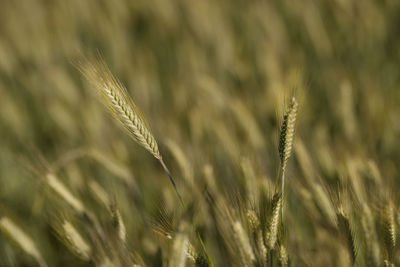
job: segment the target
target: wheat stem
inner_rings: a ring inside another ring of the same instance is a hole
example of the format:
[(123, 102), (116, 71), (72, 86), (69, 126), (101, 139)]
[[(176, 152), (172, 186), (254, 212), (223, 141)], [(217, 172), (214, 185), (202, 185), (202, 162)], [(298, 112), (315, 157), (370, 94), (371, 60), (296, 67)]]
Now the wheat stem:
[(179, 199), (182, 206), (182, 207), (186, 206), (184, 204), (184, 202), (178, 190), (175, 182), (174, 179), (171, 174), (169, 170), (162, 159), (161, 157), (159, 160), (159, 161), (170, 180)]
[(284, 200), (285, 196), (284, 192), (285, 184), (285, 170), (281, 170), (281, 193), (282, 201), (281, 206), (282, 204), (281, 213), (281, 222), (283, 225), (284, 213)]

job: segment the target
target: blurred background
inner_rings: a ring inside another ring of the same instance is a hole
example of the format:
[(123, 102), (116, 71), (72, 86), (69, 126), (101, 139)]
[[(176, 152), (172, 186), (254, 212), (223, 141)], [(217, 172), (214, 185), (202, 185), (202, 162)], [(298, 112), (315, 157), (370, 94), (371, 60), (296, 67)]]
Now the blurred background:
[[(71, 218), (68, 208), (45, 184), (44, 177), (49, 170), (55, 173), (64, 185), (100, 218), (106, 214), (90, 194), (93, 181), (114, 198), (124, 218), (130, 251), (135, 251), (148, 266), (160, 266), (168, 255), (160, 238), (149, 229), (150, 221), (160, 205), (173, 212), (179, 205), (166, 175), (148, 152), (136, 144), (118, 127), (89, 90), (89, 86), (74, 65), (86, 53), (100, 53), (116, 77), (124, 84), (149, 123), (165, 160), (186, 200), (200, 203), (203, 190), (210, 186), (207, 177), (213, 174), (217, 189), (230, 195), (258, 185), (245, 185), (249, 174), (266, 187), (275, 183), (279, 162), (277, 147), (281, 120), (289, 99), (295, 94), (300, 103), (294, 159), (288, 165), (288, 222), (291, 226), (288, 250), (294, 266), (304, 266), (311, 259), (315, 266), (343, 266), (337, 257), (342, 251), (331, 241), (334, 235), (325, 221), (317, 200), (314, 208), (298, 203), (313, 198), (314, 194), (308, 187), (311, 177), (324, 187), (335, 186), (339, 183), (351, 185), (368, 199), (380, 198), (374, 190), (393, 196), (399, 195), (400, 126), (400, 2), (396, 0), (333, 1), (295, 0), (264, 1), (160, 0), (133, 1), (73, 0), (66, 1), (0, 0), (0, 215), (11, 219), (33, 239), (48, 266), (87, 266), (93, 264), (81, 260), (65, 247), (54, 226), (57, 217)], [(205, 242), (216, 266), (241, 266), (235, 259), (220, 255), (230, 255), (230, 249), (218, 243), (218, 236), (207, 219), (207, 209), (199, 211), (194, 215), (202, 226)], [(0, 266), (36, 266), (36, 262), (5, 235), (0, 234)], [(361, 175), (362, 193), (352, 182), (351, 176)]]

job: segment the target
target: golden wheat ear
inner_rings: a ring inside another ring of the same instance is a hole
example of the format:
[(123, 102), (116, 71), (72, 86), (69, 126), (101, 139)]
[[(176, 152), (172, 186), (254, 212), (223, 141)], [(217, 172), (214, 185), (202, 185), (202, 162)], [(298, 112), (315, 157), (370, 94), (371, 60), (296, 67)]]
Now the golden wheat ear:
[(101, 56), (97, 56), (96, 59), (90, 60), (85, 60), (77, 64), (77, 67), (80, 71), (91, 84), (93, 88), (100, 97), (100, 101), (106, 106), (113, 116), (134, 140), (152, 154), (161, 164), (164, 170), (167, 174), (182, 205), (183, 205), (183, 201), (177, 189), (174, 179), (165, 164), (159, 151), (157, 143), (151, 132), (148, 124), (139, 110), (129, 95), (126, 89), (119, 80), (114, 77)]

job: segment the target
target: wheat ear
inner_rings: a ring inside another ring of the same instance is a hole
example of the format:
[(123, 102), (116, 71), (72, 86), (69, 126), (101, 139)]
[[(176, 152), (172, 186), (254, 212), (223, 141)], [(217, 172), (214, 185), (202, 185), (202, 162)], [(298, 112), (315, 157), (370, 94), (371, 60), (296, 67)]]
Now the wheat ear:
[(279, 149), (278, 147), (280, 159), (280, 170), (282, 190), (282, 221), (283, 223), (284, 205), (283, 206), (284, 199), (285, 172), (288, 159), (291, 155), (295, 128), (296, 119), (298, 106), (298, 103), (294, 96), (292, 97), (291, 102), (284, 116), (283, 121), (280, 132)]
[(238, 247), (240, 256), (243, 266), (251, 266), (253, 265), (255, 261), (255, 257), (248, 236), (243, 228), (242, 224), (238, 221), (233, 222), (233, 232), (236, 243)]
[(289, 262), (287, 250), (285, 246), (281, 245), (280, 248), (279, 255), (279, 259), (281, 266), (282, 267), (287, 267), (289, 266), (288, 262)]
[(275, 246), (278, 240), (279, 228), (279, 223), (282, 206), (282, 195), (275, 195), (273, 201), (273, 206), (271, 218), (269, 220), (268, 227), (268, 231), (266, 237), (266, 242), (270, 250), (275, 249)]
[(65, 244), (75, 253), (81, 258), (84, 260), (88, 261), (91, 259), (92, 253), (92, 249), (88, 243), (85, 240), (74, 226), (69, 222), (65, 220), (64, 220), (63, 224), (62, 222), (63, 235), (65, 239)]
[(37, 247), (33, 239), (27, 234), (16, 224), (9, 218), (4, 216), (0, 218), (0, 232), (3, 232), (8, 235), (10, 239), (14, 240), (16, 244), (20, 246), (25, 252), (31, 256), (36, 260), (40, 267), (48, 267)]
[(114, 77), (105, 63), (99, 56), (96, 61), (87, 61), (78, 65), (78, 68), (81, 72), (92, 85), (92, 86), (99, 94), (101, 98), (101, 102), (106, 106), (113, 116), (135, 141), (151, 153), (160, 163), (167, 174), (182, 205), (183, 205), (183, 201), (178, 191), (174, 180), (165, 164), (159, 151), (157, 143), (150, 130), (150, 128), (139, 110), (129, 95), (126, 89), (119, 80)]
[(392, 260), (393, 255), (396, 245), (397, 233), (393, 203), (389, 201), (384, 208), (383, 211), (382, 221), (384, 230), (384, 235), (385, 245), (388, 252), (389, 258), (389, 260)]

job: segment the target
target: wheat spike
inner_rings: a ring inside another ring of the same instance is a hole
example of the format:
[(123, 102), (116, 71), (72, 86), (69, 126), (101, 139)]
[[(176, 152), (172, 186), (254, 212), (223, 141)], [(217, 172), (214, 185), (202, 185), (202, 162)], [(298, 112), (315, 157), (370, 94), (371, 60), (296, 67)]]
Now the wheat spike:
[(91, 254), (92, 249), (91, 248), (86, 242), (80, 234), (75, 228), (72, 224), (65, 220), (62, 224), (62, 228), (64, 232), (64, 235), (68, 244), (68, 245), (72, 250), (74, 252), (81, 258), (86, 261), (90, 260)]
[(281, 267), (287, 267), (288, 265), (288, 260), (289, 262), (288, 257), (287, 251), (285, 247), (286, 246), (281, 245), (280, 247), (279, 256), (279, 260), (281, 264)]
[(138, 109), (130, 97), (126, 89), (119, 80), (114, 77), (107, 66), (101, 58), (99, 58), (94, 62), (87, 62), (79, 66), (80, 70), (87, 79), (92, 85), (95, 90), (100, 94), (102, 103), (107, 107), (114, 117), (128, 132), (132, 138), (150, 152), (156, 158), (160, 160), (162, 158), (158, 149), (157, 143), (150, 131), (148, 125)]
[(288, 109), (284, 117), (280, 132), (279, 151), (280, 158), (281, 164), (281, 170), (285, 170), (287, 162), (291, 154), (293, 142), (295, 127), (296, 118), (298, 106), (298, 102), (296, 101), (295, 97), (293, 97), (290, 104)]
[(258, 252), (261, 260), (263, 264), (266, 264), (268, 259), (267, 256), (268, 256), (268, 252), (267, 247), (266, 247), (264, 242), (263, 235), (262, 231), (259, 229), (257, 233), (256, 240), (258, 248)]
[(46, 180), (50, 188), (51, 188), (62, 198), (79, 214), (84, 214), (86, 213), (86, 209), (84, 205), (81, 201), (81, 200), (74, 196), (64, 184), (59, 181), (58, 177), (51, 173), (46, 174)]
[(192, 260), (193, 263), (195, 263), (198, 256), (198, 254), (196, 250), (193, 245), (189, 242), (188, 241), (186, 254), (189, 259)]
[(110, 207), (110, 209), (112, 217), (113, 225), (117, 231), (119, 237), (121, 241), (125, 243), (126, 241), (127, 236), (126, 232), (126, 228), (119, 210), (118, 209), (116, 203), (113, 203)]
[(383, 210), (383, 219), (384, 235), (386, 248), (388, 252), (389, 256), (389, 259), (391, 259), (393, 255), (394, 249), (396, 246), (397, 232), (393, 204), (390, 200), (386, 205)]
[(101, 101), (109, 110), (113, 116), (135, 141), (151, 153), (161, 164), (164, 170), (167, 174), (179, 198), (182, 205), (183, 205), (183, 201), (178, 191), (174, 180), (170, 172), (166, 166), (159, 151), (157, 143), (150, 130), (150, 128), (139, 110), (129, 95), (126, 89), (119, 80), (114, 77), (104, 61), (100, 56), (94, 61), (87, 61), (78, 65), (78, 68), (81, 72), (92, 85), (94, 89), (98, 92), (101, 97)]
[(260, 222), (257, 213), (253, 210), (249, 209), (248, 211), (247, 209), (247, 216), (248, 222), (252, 231), (255, 232), (256, 232), (260, 224)]
[(182, 223), (184, 224), (181, 224), (179, 232), (175, 235), (173, 242), (171, 254), (169, 261), (169, 266), (171, 266), (184, 267), (186, 263), (189, 241), (186, 232), (187, 227), (186, 223)]
[(239, 249), (240, 255), (240, 257), (242, 261), (243, 266), (252, 266), (255, 260), (255, 257), (252, 248), (250, 244), (250, 241), (242, 226), (242, 224), (238, 221), (237, 221), (233, 223), (233, 230), (237, 245)]
[(198, 253), (195, 247), (188, 241), (187, 244), (186, 253), (186, 257), (192, 261), (196, 267), (208, 267), (209, 265), (207, 259), (203, 257), (200, 253)]
[(10, 219), (7, 217), (0, 217), (0, 231), (4, 232), (20, 246), (25, 252), (33, 257), (38, 263), (42, 267), (47, 266), (42, 256), (33, 240), (18, 226)]
[(267, 234), (266, 242), (268, 246), (270, 249), (274, 249), (278, 239), (279, 226), (280, 224), (279, 222), (281, 213), (282, 205), (282, 196), (278, 195), (276, 199), (273, 201), (275, 201), (271, 218), (270, 219), (268, 227), (269, 227)]
[(292, 97), (291, 102), (286, 113), (285, 113), (280, 133), (279, 148), (280, 164), (281, 186), (282, 198), (282, 202), (281, 219), (283, 224), (284, 208), (284, 193), (285, 177), (285, 173), (287, 162), (291, 154), (293, 143), (294, 134), (295, 128), (296, 117), (297, 115), (298, 103), (294, 96)]
[(362, 210), (362, 214), (361, 223), (362, 229), (365, 239), (365, 247), (367, 254), (367, 258), (366, 256), (368, 266), (379, 266), (381, 259), (381, 253), (377, 234), (376, 230), (375, 219), (368, 205), (363, 203)]

